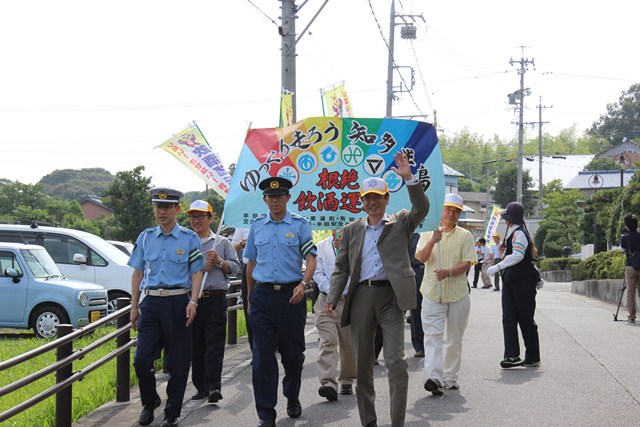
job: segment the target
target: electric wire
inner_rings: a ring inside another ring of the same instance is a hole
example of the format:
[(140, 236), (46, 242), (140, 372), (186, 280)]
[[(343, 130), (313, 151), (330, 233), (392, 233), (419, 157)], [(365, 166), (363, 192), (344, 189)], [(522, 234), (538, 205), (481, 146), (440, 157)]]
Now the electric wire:
[(263, 11), (250, 0), (247, 0), (248, 4), (249, 3), (255, 8), (264, 16), (270, 21), (277, 27), (279, 27), (279, 25)]

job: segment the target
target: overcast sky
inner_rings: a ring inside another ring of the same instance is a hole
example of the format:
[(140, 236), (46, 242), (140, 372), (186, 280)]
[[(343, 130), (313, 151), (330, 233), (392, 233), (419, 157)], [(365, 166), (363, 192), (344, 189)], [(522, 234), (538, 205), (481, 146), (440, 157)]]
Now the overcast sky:
[[(277, 126), (280, 88), (280, 37), (277, 30), (281, 2), (276, 0), (86, 1), (24, 1), (0, 1), (3, 68), (0, 75), (0, 177), (32, 184), (55, 169), (102, 167), (113, 173), (143, 164), (154, 185), (170, 185), (186, 191), (204, 189), (202, 182), (167, 153), (153, 148), (195, 120), (226, 166), (237, 161), (247, 128)], [(518, 64), (510, 65), (509, 60), (534, 59), (525, 75), (525, 85), (532, 93), (526, 99), (525, 122), (537, 121), (539, 96), (549, 109), (543, 110), (544, 131), (553, 134), (574, 125), (582, 133), (638, 78), (640, 57), (637, 53), (639, 3), (619, 0), (602, 3), (542, 0), (513, 2), (504, 0), (431, 2), (415, 0), (396, 0), (396, 13), (422, 15), (416, 22), (419, 36), (412, 42), (401, 39), (396, 27), (395, 56), (397, 65), (414, 67), (416, 85), (411, 94), (402, 94), (393, 107), (394, 115), (427, 114), (430, 122), (434, 108), (438, 113), (438, 126), (448, 136), (465, 129), (491, 139), (494, 134), (510, 139), (517, 135), (517, 116), (507, 102), (507, 94), (519, 88)], [(297, 71), (298, 119), (322, 114), (319, 89), (344, 80), (356, 117), (383, 117), (385, 109), (390, 0), (330, 0), (297, 46)], [(296, 29), (301, 32), (325, 0), (310, 0), (300, 11)]]

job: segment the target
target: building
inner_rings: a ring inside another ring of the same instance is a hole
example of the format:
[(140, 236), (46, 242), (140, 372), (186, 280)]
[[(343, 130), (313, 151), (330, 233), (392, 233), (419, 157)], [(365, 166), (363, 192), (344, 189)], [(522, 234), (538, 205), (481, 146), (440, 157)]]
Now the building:
[(97, 196), (88, 195), (84, 200), (80, 201), (81, 208), (83, 212), (85, 217), (90, 220), (93, 220), (101, 216), (110, 216), (113, 214), (112, 210), (102, 203), (100, 198)]

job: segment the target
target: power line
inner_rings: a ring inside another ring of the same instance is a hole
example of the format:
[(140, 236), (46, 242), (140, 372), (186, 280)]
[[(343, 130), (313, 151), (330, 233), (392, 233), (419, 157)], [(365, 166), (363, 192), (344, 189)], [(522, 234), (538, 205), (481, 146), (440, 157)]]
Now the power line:
[(280, 26), (263, 11), (250, 0), (247, 0), (248, 2), (249, 3), (255, 8), (264, 16), (270, 21), (277, 27), (279, 27)]

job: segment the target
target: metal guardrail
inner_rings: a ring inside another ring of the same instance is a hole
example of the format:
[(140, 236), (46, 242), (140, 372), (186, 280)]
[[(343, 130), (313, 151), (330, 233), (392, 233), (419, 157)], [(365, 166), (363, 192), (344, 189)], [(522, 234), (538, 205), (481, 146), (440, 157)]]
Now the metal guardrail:
[[(117, 311), (93, 323), (74, 331), (72, 325), (59, 325), (57, 339), (28, 352), (0, 363), (0, 372), (21, 364), (55, 349), (57, 353), (56, 362), (38, 371), (0, 388), (0, 398), (55, 372), (56, 376), (56, 384), (23, 402), (0, 414), (0, 423), (5, 421), (51, 396), (56, 395), (55, 420), (56, 427), (69, 427), (72, 423), (72, 384), (83, 379), (87, 375), (116, 357), (116, 402), (126, 402), (130, 400), (129, 382), (131, 365), (130, 360), (130, 348), (137, 345), (137, 338), (130, 337), (131, 325), (129, 315), (131, 307), (129, 298), (117, 298)], [(228, 295), (228, 325), (227, 344), (237, 344), (237, 310), (244, 308), (242, 302), (237, 300), (242, 296), (239, 290), (241, 280), (231, 280)], [(73, 362), (115, 339), (116, 349), (95, 362), (74, 373), (72, 369)], [(81, 349), (73, 351), (73, 341), (93, 332), (99, 328), (113, 322), (116, 321), (116, 330), (95, 341)]]

